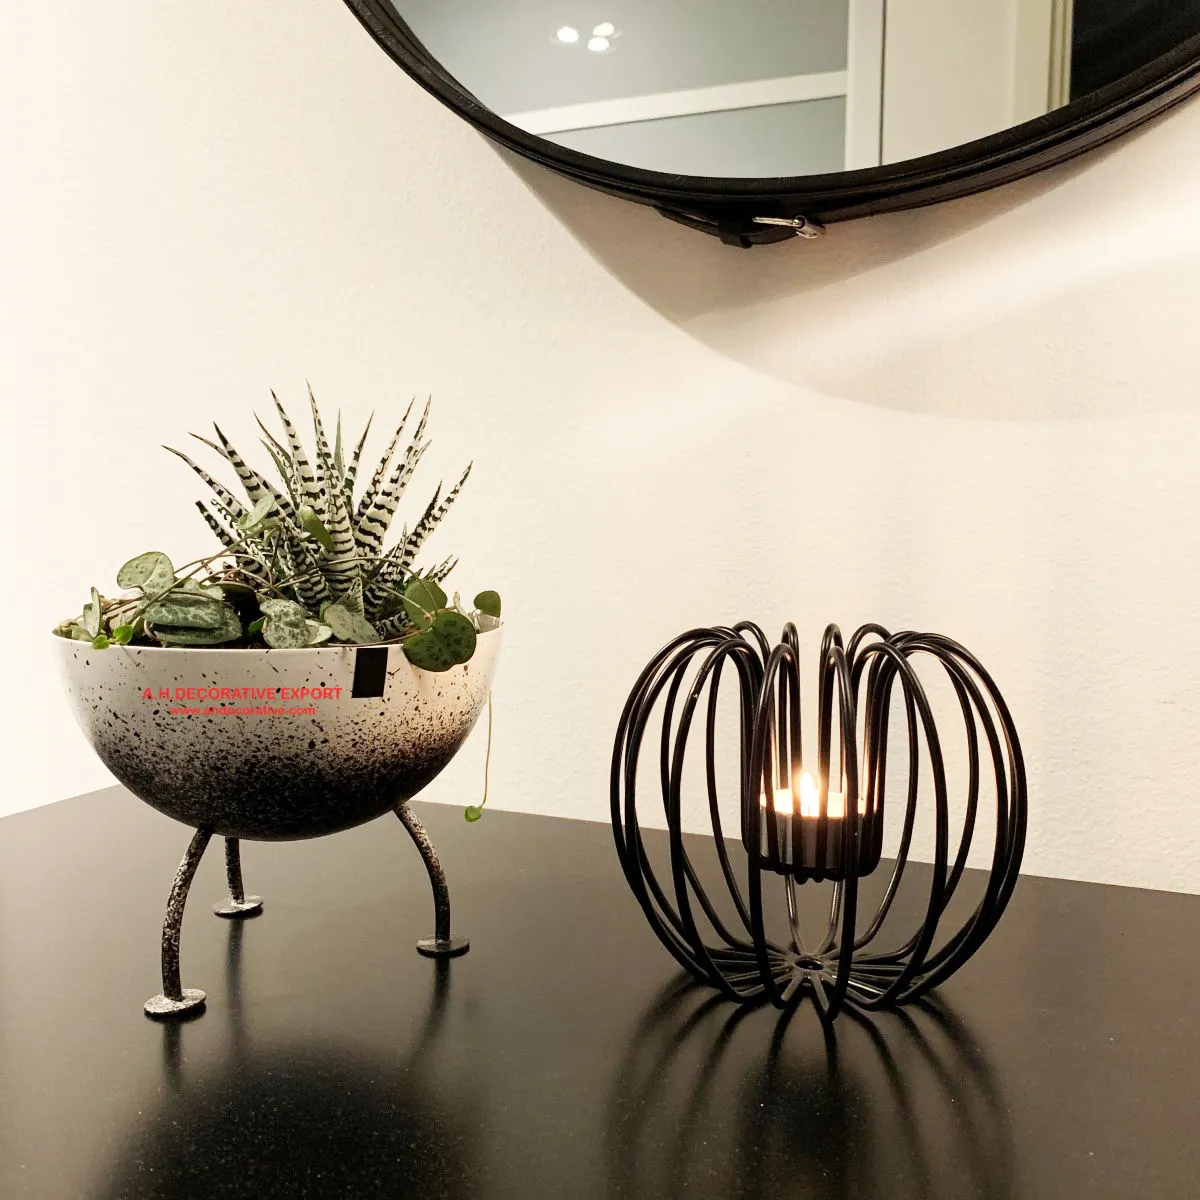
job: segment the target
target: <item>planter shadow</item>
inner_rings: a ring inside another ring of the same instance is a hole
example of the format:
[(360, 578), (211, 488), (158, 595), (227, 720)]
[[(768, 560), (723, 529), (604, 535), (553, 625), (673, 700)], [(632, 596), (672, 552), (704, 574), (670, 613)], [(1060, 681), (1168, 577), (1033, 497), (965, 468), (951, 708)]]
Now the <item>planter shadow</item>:
[(138, 1105), (138, 1118), (97, 1173), (90, 1200), (178, 1200), (182, 1197), (260, 1198), (266, 1195), (353, 1197), (450, 1196), (463, 1200), (482, 1194), (485, 1164), (477, 1141), (483, 1122), (481, 1098), (457, 1073), (453, 1052), (455, 1018), (449, 962), (439, 961), (424, 1001), (416, 985), (397, 1014), (394, 1046), (387, 1050), (360, 1038), (321, 1035), (274, 1037), (246, 1026), (241, 1003), (241, 926), (230, 927), (225, 980), (230, 999), (225, 1034), (213, 1059), (188, 1044), (189, 1034), (176, 1022), (162, 1026), (162, 1077)]

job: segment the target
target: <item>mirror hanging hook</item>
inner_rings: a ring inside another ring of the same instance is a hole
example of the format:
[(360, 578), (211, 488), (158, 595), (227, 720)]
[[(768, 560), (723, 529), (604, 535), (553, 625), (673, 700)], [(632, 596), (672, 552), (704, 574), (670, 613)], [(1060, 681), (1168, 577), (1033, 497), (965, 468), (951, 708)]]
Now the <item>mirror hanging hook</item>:
[(807, 239), (815, 239), (824, 234), (825, 228), (821, 223), (800, 215), (793, 217), (782, 217), (756, 216), (750, 219), (755, 224), (787, 227), (793, 229), (797, 236)]

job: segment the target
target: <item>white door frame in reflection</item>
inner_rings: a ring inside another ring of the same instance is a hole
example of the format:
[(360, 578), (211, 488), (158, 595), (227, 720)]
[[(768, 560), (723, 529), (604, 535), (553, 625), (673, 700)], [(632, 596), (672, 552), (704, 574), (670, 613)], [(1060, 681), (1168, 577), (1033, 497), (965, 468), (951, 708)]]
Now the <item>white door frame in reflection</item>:
[(529, 133), (545, 137), (604, 127), (631, 125), (651, 121), (829, 99), (845, 98), (844, 168), (877, 166), (881, 162), (883, 65), (886, 0), (848, 0), (849, 44), (846, 70), (810, 73), (667, 91), (504, 114), (503, 119)]
[(886, 0), (881, 163), (897, 163), (965, 144), (1042, 115), (1069, 102), (1073, 0), (955, 0)]
[[(849, 0), (847, 69), (659, 92), (504, 114), (506, 120), (529, 133), (546, 137), (591, 129), (834, 98), (845, 98), (844, 166), (848, 171), (913, 158), (977, 139), (1048, 112), (1069, 101), (1073, 0), (975, 0), (965, 7), (960, 0)], [(931, 56), (928, 48), (942, 43), (945, 53)], [(972, 81), (965, 93), (963, 79)]]

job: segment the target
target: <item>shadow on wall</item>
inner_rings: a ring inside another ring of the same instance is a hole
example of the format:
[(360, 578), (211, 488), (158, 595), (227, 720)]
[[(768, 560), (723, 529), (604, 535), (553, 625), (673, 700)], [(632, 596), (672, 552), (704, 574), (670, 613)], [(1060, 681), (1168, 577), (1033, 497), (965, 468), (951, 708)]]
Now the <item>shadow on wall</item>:
[(665, 318), (709, 347), (778, 379), (877, 407), (980, 420), (1087, 419), (1194, 408), (1194, 396), (1178, 386), (1181, 353), (1193, 338), (1192, 298), (1200, 271), (1200, 225), (1193, 220), (1200, 183), (1200, 159), (1189, 151), (1200, 133), (1200, 105), (1194, 104), (1111, 147), (1029, 179), (961, 201), (832, 226), (825, 238), (738, 251), (667, 221), (651, 210), (591, 191), (500, 150), (535, 194), (605, 268)]

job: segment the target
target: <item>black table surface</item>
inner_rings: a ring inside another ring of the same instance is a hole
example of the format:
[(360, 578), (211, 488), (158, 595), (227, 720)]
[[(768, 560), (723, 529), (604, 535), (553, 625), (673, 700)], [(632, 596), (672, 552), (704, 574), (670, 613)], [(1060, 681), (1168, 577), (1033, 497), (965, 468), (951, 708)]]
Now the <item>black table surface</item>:
[(439, 964), (416, 955), (414, 941), (432, 932), (431, 898), (418, 855), (394, 818), (315, 842), (243, 846), (247, 889), (265, 896), (265, 914), (243, 924), (220, 921), (210, 907), (225, 895), (219, 846), (201, 864), (183, 930), (183, 984), (209, 992), (207, 1012), (186, 1024), (158, 1025), (143, 1017), (141, 1003), (155, 991), (162, 903), (189, 833), (116, 788), (0, 820), (0, 1197), (129, 1197), (640, 1197), (1135, 1198), (1200, 1197), (1200, 1036), (1196, 1010), (1200, 898), (1026, 877), (993, 939), (927, 1006), (823, 1028), (807, 1002), (785, 1023), (770, 1009), (740, 1010), (685, 984), (625, 890), (606, 825), (493, 812), (471, 827), (455, 807), (415, 806), (439, 846), (451, 882), (456, 930), (472, 938), (468, 956)]

